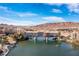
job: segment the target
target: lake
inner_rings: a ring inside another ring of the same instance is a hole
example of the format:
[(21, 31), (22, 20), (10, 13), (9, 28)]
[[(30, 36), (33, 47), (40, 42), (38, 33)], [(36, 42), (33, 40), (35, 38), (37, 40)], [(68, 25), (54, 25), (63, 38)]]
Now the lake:
[(45, 43), (45, 41), (37, 41), (35, 44), (34, 41), (22, 41), (18, 43), (15, 48), (12, 49), (8, 55), (9, 56), (79, 56), (79, 47), (77, 46), (72, 45), (67, 43), (61, 42), (48, 41), (48, 43)]

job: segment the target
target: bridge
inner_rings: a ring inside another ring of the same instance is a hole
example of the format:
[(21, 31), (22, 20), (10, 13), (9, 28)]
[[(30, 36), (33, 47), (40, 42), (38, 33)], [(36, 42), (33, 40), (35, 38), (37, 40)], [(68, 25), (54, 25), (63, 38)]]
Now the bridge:
[(51, 37), (52, 40), (56, 40), (58, 35), (58, 32), (56, 31), (27, 31), (24, 33), (24, 37), (28, 37), (34, 40), (35, 43), (37, 41), (39, 37), (44, 38), (43, 41), (44, 39), (46, 43), (47, 43), (49, 39), (47, 38)]
[[(48, 38), (51, 37), (53, 39), (54, 38), (58, 38), (58, 36), (60, 40), (61, 37), (64, 37), (62, 40), (79, 40), (79, 29), (78, 29), (74, 27), (75, 28), (72, 27), (70, 28), (61, 28), (57, 30), (51, 30), (53, 31), (49, 30), (42, 30), (44, 29), (40, 30), (28, 31), (24, 31), (24, 37), (28, 37), (34, 39), (34, 41), (36, 41), (38, 37), (45, 37), (45, 41), (48, 42)], [(21, 31), (20, 30), (19, 28), (19, 31), (20, 32), (23, 32)], [(67, 39), (65, 39), (65, 38), (66, 38)]]

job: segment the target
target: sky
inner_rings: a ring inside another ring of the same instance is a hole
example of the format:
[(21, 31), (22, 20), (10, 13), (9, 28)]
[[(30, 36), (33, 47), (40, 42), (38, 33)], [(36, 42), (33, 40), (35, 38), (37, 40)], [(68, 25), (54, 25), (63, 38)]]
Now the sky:
[(4, 23), (2, 24), (16, 25), (29, 26), (41, 24), (46, 23), (50, 23), (65, 22), (79, 22), (79, 4), (77, 3), (0, 3), (0, 24)]

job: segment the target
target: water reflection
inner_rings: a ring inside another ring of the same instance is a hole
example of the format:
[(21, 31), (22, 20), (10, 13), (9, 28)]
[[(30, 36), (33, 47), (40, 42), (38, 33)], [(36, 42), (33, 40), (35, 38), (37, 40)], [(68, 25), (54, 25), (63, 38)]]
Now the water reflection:
[(47, 44), (43, 41), (39, 40), (41, 41), (37, 41), (35, 45), (34, 42), (35, 41), (22, 41), (18, 43), (16, 48), (11, 51), (8, 55), (11, 56), (70, 56), (68, 55), (73, 56), (74, 56), (77, 55), (75, 56), (79, 55), (79, 47), (77, 46), (76, 46), (66, 43), (60, 41), (56, 41), (55, 43), (55, 41), (51, 41), (49, 40)]

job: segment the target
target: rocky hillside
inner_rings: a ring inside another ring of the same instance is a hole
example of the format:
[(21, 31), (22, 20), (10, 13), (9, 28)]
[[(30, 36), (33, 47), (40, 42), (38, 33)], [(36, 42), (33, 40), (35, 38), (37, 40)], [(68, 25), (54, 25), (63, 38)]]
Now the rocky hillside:
[(79, 28), (79, 23), (75, 22), (62, 22), (60, 23), (50, 23), (42, 24), (35, 26), (34, 25), (34, 29), (41, 30), (52, 30), (57, 29), (70, 28)]
[(29, 31), (38, 30), (54, 30), (58, 29), (71, 28), (79, 28), (79, 23), (77, 22), (62, 22), (60, 23), (49, 23), (41, 24), (34, 26), (28, 27), (30, 26), (17, 26), (4, 24), (0, 24), (0, 33), (2, 30), (7, 31), (16, 31), (17, 28), (23, 30), (27, 31), (31, 30)]

